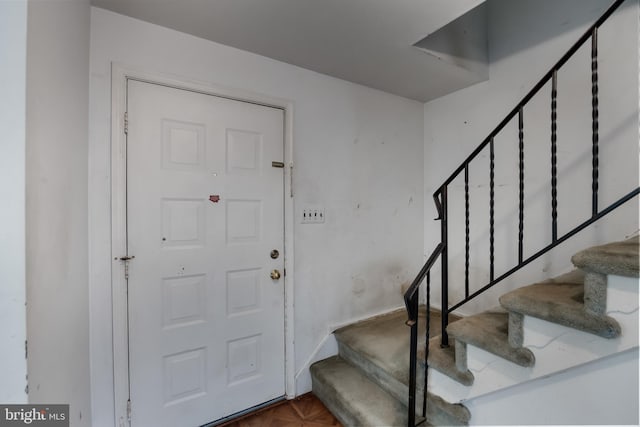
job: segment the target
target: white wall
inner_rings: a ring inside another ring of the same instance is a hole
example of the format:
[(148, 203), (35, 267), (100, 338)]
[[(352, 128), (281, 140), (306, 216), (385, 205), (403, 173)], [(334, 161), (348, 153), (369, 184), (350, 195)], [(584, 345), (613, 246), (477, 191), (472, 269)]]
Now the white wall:
[[(430, 195), (491, 131), (612, 2), (605, 0), (568, 0), (562, 1), (497, 0), (489, 2), (490, 80), (425, 104), (425, 192)], [(605, 207), (638, 185), (638, 0), (628, 0), (599, 33), (600, 113), (600, 208)], [(559, 236), (587, 218), (591, 212), (591, 99), (590, 48), (584, 48), (559, 73), (558, 118)], [(544, 247), (551, 240), (550, 137), (550, 88), (546, 87), (525, 110), (525, 204), (525, 257)], [(498, 305), (497, 297), (509, 289), (571, 269), (570, 256), (586, 246), (612, 240), (622, 240), (638, 231), (638, 203), (636, 199), (543, 257), (478, 299), (461, 308), (459, 312), (468, 314)], [(496, 140), (496, 235), (496, 277), (517, 263), (518, 209), (518, 145), (517, 122), (513, 121)], [(486, 150), (471, 167), (471, 262), (470, 271), (472, 292), (488, 282), (489, 238), (489, 159)], [(450, 218), (450, 282), (455, 288), (450, 290), (450, 304), (463, 298), (464, 268), (464, 183), (462, 176), (449, 187), (450, 204), (455, 211)], [(425, 250), (428, 254), (440, 239), (439, 223), (429, 220), (437, 215), (430, 197), (425, 200)], [(436, 301), (440, 299), (439, 278), (433, 295)], [(439, 265), (434, 272), (439, 277)]]
[(46, 1), (30, 0), (28, 5), (27, 80), (26, 223), (27, 227), (27, 316), (29, 391), (29, 401), (35, 403), (69, 403), (71, 426), (87, 426), (91, 424), (90, 396), (88, 287), (87, 256), (87, 169), (89, 42), (90, 8), (88, 0), (58, 0)]
[(25, 105), (26, 78), (27, 24), (27, 0), (7, 2), (0, 2), (0, 84), (0, 136), (0, 196), (2, 201), (0, 208), (0, 344), (0, 403), (25, 403), (27, 399), (26, 390), (26, 362), (24, 348), (26, 336), (25, 283), (25, 128), (26, 124)]
[(143, 71), (175, 75), (180, 78), (244, 90), (291, 101), (293, 105), (293, 125), (295, 210), (298, 214), (306, 203), (324, 205), (327, 221), (322, 225), (305, 225), (295, 222), (295, 269), (293, 273), (295, 314), (295, 363), (298, 374), (298, 393), (309, 391), (307, 362), (330, 331), (330, 326), (402, 306), (402, 289), (414, 276), (423, 260), (423, 106), (419, 103), (363, 87), (153, 25), (94, 8), (91, 24), (90, 215), (90, 256), (94, 426), (113, 424), (111, 331), (110, 244), (110, 68), (112, 60)]

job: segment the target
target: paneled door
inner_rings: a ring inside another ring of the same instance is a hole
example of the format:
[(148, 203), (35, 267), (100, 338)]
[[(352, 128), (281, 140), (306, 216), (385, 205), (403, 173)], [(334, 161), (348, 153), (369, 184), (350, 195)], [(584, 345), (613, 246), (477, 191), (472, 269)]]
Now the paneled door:
[(285, 391), (284, 350), (284, 195), (283, 142), (284, 112), (280, 109), (130, 79), (127, 84), (127, 254), (136, 257), (128, 261), (129, 374), (132, 426), (199, 426), (284, 395)]

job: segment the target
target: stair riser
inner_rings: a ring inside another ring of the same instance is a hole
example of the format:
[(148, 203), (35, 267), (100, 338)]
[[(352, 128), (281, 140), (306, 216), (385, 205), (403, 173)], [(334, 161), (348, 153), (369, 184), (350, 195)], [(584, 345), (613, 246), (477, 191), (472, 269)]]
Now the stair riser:
[(336, 392), (334, 388), (327, 386), (324, 382), (320, 381), (312, 374), (312, 386), (313, 394), (321, 400), (322, 402), (329, 410), (340, 422), (344, 426), (354, 426), (363, 425), (364, 420), (359, 419), (349, 408), (347, 403), (336, 397)]
[[(338, 340), (339, 352), (340, 356), (363, 372), (367, 377), (400, 402), (406, 407), (408, 404), (408, 386), (397, 380), (394, 376), (372, 363), (365, 357), (345, 344)], [(427, 405), (428, 419), (431, 424), (436, 425), (467, 425), (470, 416), (466, 408), (460, 405), (452, 405), (437, 397), (432, 397), (431, 393)], [(422, 363), (418, 363), (417, 374), (417, 385), (415, 405), (416, 414), (422, 414), (424, 383), (424, 369)]]
[[(405, 405), (408, 405), (408, 386), (397, 379), (385, 370), (374, 364), (364, 356), (338, 340), (339, 352), (340, 356), (363, 372), (366, 376), (391, 395)], [(424, 387), (420, 386), (424, 383), (424, 370), (418, 367), (417, 383), (420, 390)]]
[(407, 424), (407, 408), (383, 390), (370, 380), (358, 369), (339, 357), (332, 357), (311, 365), (312, 386), (314, 393), (345, 426), (403, 426)]
[(476, 346), (523, 367), (529, 367), (534, 364), (535, 358), (531, 351), (525, 348), (514, 348), (510, 343), (516, 339), (513, 334), (509, 334), (508, 330), (510, 326), (509, 313), (501, 309), (494, 309), (472, 316), (449, 325), (447, 329), (451, 337), (455, 338), (455, 357), (457, 370), (465, 373), (468, 369), (467, 356), (467, 346)]

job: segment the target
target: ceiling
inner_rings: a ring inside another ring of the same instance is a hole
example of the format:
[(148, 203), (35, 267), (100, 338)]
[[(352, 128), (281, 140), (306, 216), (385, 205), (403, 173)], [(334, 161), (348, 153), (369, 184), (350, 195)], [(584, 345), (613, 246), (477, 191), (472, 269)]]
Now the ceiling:
[(414, 45), (424, 39), (483, 2), (485, 0), (92, 0), (92, 5), (122, 14), (278, 60), (318, 72), (423, 102), (431, 100), (486, 79), (486, 75), (473, 67), (465, 67), (460, 61), (450, 60), (451, 55), (435, 54)]

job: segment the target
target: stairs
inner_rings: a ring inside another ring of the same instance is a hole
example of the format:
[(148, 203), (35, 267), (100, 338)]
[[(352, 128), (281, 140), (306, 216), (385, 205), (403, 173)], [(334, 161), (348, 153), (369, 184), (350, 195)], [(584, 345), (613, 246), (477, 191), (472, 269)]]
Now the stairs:
[[(579, 269), (559, 277), (517, 289), (500, 297), (500, 307), (461, 319), (450, 318), (448, 329), (451, 347), (440, 349), (438, 337), (431, 338), (429, 345), (429, 385), (427, 425), (465, 425), (474, 422), (471, 412), (462, 404), (503, 389), (543, 378), (638, 347), (638, 237), (629, 240), (590, 248), (572, 256), (572, 262)], [(409, 328), (405, 326), (406, 311), (400, 310), (339, 329), (335, 333), (340, 355), (315, 363), (311, 368), (313, 391), (345, 426), (406, 426), (409, 374)], [(421, 415), (424, 378), (424, 362), (418, 363), (418, 391), (416, 412)], [(432, 315), (432, 331), (437, 330), (440, 321)], [(423, 340), (418, 348), (424, 348), (424, 328), (419, 333)], [(495, 417), (490, 424), (499, 424), (500, 419)], [(424, 349), (417, 359), (424, 361)], [(638, 401), (632, 402), (637, 412)]]
[[(406, 311), (402, 309), (388, 314), (370, 319), (340, 329), (335, 332), (340, 355), (315, 363), (311, 368), (313, 392), (345, 426), (403, 426), (407, 424), (407, 414), (409, 371), (409, 328), (405, 325)], [(468, 423), (469, 413), (462, 405), (452, 405), (435, 396), (429, 396), (429, 419), (448, 425), (459, 425)], [(420, 332), (424, 349), (424, 328), (425, 320), (423, 316), (420, 323), (423, 327)], [(424, 367), (418, 377), (418, 383), (424, 383)], [(423, 387), (419, 386), (419, 404), (421, 407)], [(431, 322), (439, 323), (440, 319), (437, 315), (432, 317)]]

